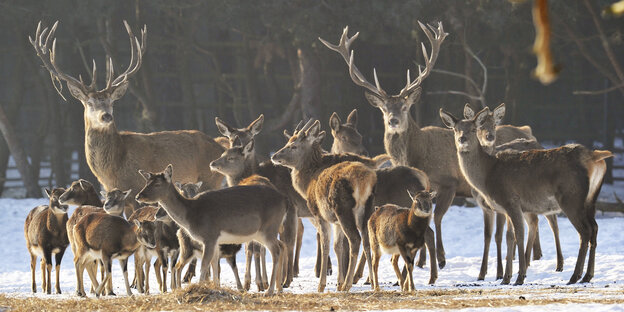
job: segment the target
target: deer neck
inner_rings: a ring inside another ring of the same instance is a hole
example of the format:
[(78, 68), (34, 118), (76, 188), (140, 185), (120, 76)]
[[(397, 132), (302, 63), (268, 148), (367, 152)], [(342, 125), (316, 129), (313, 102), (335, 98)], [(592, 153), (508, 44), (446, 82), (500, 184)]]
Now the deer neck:
[(410, 115), (408, 118), (408, 126), (405, 132), (389, 132), (386, 125), (384, 137), (384, 145), (386, 153), (392, 157), (392, 161), (394, 165), (401, 165), (408, 166), (409, 165), (408, 153), (409, 145), (412, 144), (412, 139), (417, 139), (421, 130)]
[(249, 158), (245, 160), (244, 167), (242, 171), (239, 174), (231, 176), (230, 175), (226, 176), (227, 183), (229, 187), (235, 186), (239, 184), (242, 180), (251, 176), (255, 174), (258, 170), (258, 163), (255, 154)]
[(53, 210), (51, 206), (48, 206), (48, 216), (46, 226), (48, 230), (58, 236), (61, 232), (59, 230), (65, 229), (65, 224), (67, 220), (67, 214), (66, 212), (62, 213), (58, 213)]
[(120, 163), (125, 151), (121, 137), (113, 122), (108, 128), (95, 128), (90, 126), (90, 122), (85, 118), (85, 151), (87, 163), (100, 182), (102, 182), (102, 179), (108, 180), (107, 178), (113, 179), (116, 172), (115, 168), (119, 167)]
[(476, 148), (470, 151), (462, 152), (458, 150), (457, 153), (460, 168), (468, 183), (475, 189), (482, 193), (485, 188), (487, 177), (491, 171), (496, 161), (496, 157), (489, 154), (487, 152), (484, 148), (479, 145)]
[(291, 171), (291, 175), (294, 188), (302, 197), (307, 199), (307, 190), (312, 182), (324, 168), (322, 168), (322, 151), (320, 146), (313, 147), (311, 152), (306, 153), (300, 164), (303, 164), (298, 168), (293, 168)]
[(101, 207), (103, 206), (103, 202), (102, 201), (97, 194), (94, 189), (87, 192), (87, 198), (83, 204), (84, 205), (89, 205), (97, 207)]
[(174, 222), (175, 222), (182, 227), (188, 230), (190, 222), (189, 215), (189, 205), (190, 200), (185, 198), (171, 185), (169, 190), (165, 196), (160, 200), (158, 202), (165, 210)]

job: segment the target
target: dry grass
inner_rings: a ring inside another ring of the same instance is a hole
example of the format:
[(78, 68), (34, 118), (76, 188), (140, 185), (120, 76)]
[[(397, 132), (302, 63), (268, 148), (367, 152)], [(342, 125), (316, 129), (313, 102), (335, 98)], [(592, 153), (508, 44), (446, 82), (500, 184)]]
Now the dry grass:
[(169, 294), (98, 299), (94, 298), (58, 299), (30, 298), (18, 298), (0, 294), (0, 311), (7, 309), (11, 311), (46, 311), (115, 310), (121, 309), (135, 311), (168, 310), (172, 311), (207, 310), (217, 311), (232, 310), (356, 310), (416, 308), (421, 309), (451, 309), (475, 307), (504, 307), (522, 305), (541, 305), (555, 303), (587, 303), (624, 304), (624, 291), (620, 288), (572, 288), (564, 287), (542, 288), (497, 288), (493, 289), (463, 288), (427, 290), (418, 291), (412, 294), (404, 294), (397, 292), (380, 292), (305, 294), (282, 294), (268, 297), (255, 293), (241, 293), (227, 289), (215, 287), (209, 284), (190, 286)]

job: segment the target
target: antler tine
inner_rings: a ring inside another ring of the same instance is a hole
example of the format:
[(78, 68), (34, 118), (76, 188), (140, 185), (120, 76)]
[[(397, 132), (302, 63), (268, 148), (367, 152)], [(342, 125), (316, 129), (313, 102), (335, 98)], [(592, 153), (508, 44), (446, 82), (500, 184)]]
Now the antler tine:
[(437, 60), (439, 53), (440, 46), (448, 34), (444, 32), (442, 22), (438, 22), (438, 28), (428, 24), (426, 25), (419, 21), (418, 20), (419, 25), (429, 40), (431, 45), (431, 53), (428, 53), (424, 43), (421, 42), (421, 47), (425, 61), (425, 67), (423, 70), (419, 65), (419, 74), (417, 78), (410, 82), (409, 72), (408, 70), (407, 85), (400, 91), (400, 96), (403, 96), (410, 92), (422, 84), (423, 80), (430, 74)]
[(114, 73), (114, 67), (112, 59), (113, 58), (109, 56), (107, 59), (106, 66), (106, 85), (105, 89), (109, 89), (112, 85)]
[(315, 123), (313, 122), (317, 121), (312, 118), (310, 118), (303, 127), (300, 131), (301, 134), (301, 132), (305, 132)]
[(386, 96), (386, 93), (380, 86), (374, 70), (375, 78), (375, 86), (368, 82), (364, 76), (354, 64), (353, 59), (354, 51), (350, 49), (350, 45), (356, 40), (359, 35), (359, 31), (350, 38), (348, 36), (348, 25), (344, 29), (338, 45), (334, 45), (321, 38), (318, 39), (330, 49), (339, 53), (348, 65), (350, 75), (355, 84), (364, 87), (370, 91), (380, 96)]
[(97, 71), (96, 67), (96, 63), (94, 59), (93, 58), (92, 76), (91, 84), (89, 85), (89, 89), (94, 90), (96, 89)]
[(139, 42), (138, 38), (134, 36), (131, 28), (128, 23), (124, 19), (124, 24), (129, 36), (130, 43), (131, 49), (131, 56), (130, 63), (125, 71), (112, 81), (112, 87), (116, 87), (123, 83), (130, 77), (137, 72), (142, 64), (142, 57), (145, 51), (145, 41), (147, 29), (145, 25), (141, 32), (141, 36), (142, 42)]
[[(58, 21), (55, 22), (51, 28), (44, 27), (43, 30), (41, 20), (38, 24), (34, 39), (29, 36), (29, 40), (36, 52), (38, 57), (40, 58), (44, 66), (50, 73), (53, 84), (57, 92), (65, 99), (62, 94), (62, 85), (59, 80), (63, 80), (72, 85), (85, 91), (86, 93), (86, 86), (77, 79), (62, 72), (56, 63), (56, 39), (54, 35), (58, 25)], [(50, 49), (50, 41), (52, 38), (52, 49)], [(48, 58), (45, 54), (49, 54)]]

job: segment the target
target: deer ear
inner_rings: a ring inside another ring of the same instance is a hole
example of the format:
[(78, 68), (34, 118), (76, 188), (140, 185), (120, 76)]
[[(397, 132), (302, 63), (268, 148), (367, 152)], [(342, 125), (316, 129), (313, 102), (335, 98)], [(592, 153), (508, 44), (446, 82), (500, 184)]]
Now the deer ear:
[(125, 198), (126, 200), (132, 191), (132, 189), (128, 189), (128, 190), (122, 192), (124, 196), (124, 200)]
[(466, 119), (470, 119), (474, 118), (475, 113), (473, 109), (472, 109), (468, 103), (466, 103), (464, 107), (464, 112), (463, 110), (464, 118)]
[(121, 98), (126, 93), (129, 83), (129, 81), (125, 81), (113, 90), (111, 94), (111, 100), (114, 101), (115, 101)]
[(196, 183), (194, 184), (198, 187), (196, 188), (201, 188), (201, 187), (203, 183), (203, 181), (199, 181)]
[(104, 191), (100, 191), (101, 196), (105, 198), (107, 197), (107, 193)]
[(356, 127), (357, 125), (358, 117), (358, 113), (357, 109), (353, 109), (347, 118), (347, 123), (353, 125), (351, 126)]
[(215, 117), (215, 123), (219, 132), (223, 135), (229, 138), (232, 134), (233, 130), (233, 128), (228, 125), (222, 120), (218, 117)]
[(252, 139), (244, 146), (243, 151), (243, 155), (247, 156), (254, 152), (254, 140)]
[(421, 92), (422, 94), (422, 88), (420, 87), (418, 87), (411, 92), (411, 93), (406, 96), (405, 101), (406, 105), (409, 107), (416, 103), (420, 100)]
[(75, 98), (84, 103), (85, 102), (86, 102), (88, 98), (87, 96), (82, 89), (72, 84), (68, 83), (67, 86), (69, 90), (71, 95)]
[(502, 102), (499, 106), (494, 109), (493, 114), (494, 120), (496, 125), (500, 125), (504, 117), (505, 113), (505, 104), (503, 103)]
[(440, 108), (439, 113), (442, 120), (442, 121), (447, 128), (453, 129), (455, 125), (458, 121), (458, 119), (454, 117), (454, 116)]
[(138, 219), (134, 219), (133, 221), (136, 226), (139, 227), (141, 226), (141, 224), (139, 220)]
[(256, 136), (262, 129), (264, 120), (264, 116), (262, 113), (258, 118), (251, 123), (247, 128), (251, 133), (252, 136)]
[(338, 131), (339, 127), (340, 127), (341, 121), (337, 113), (335, 112), (334, 111), (330, 117), (329, 122), (329, 124), (330, 128), (334, 131)]
[(163, 173), (166, 181), (170, 183), (171, 183), (172, 179), (172, 166), (170, 163), (165, 169)]
[(44, 190), (47, 196), (50, 197), (51, 197), (52, 192), (51, 191), (50, 189), (46, 188)]
[(437, 192), (435, 191), (431, 191), (430, 194), (431, 199), (432, 199), (436, 198), (437, 194)]
[(144, 171), (140, 169), (138, 171), (141, 176), (146, 180), (149, 180), (152, 176), (152, 174), (148, 172)]
[(490, 112), (489, 107), (488, 109), (487, 107), (482, 110), (474, 117), (475, 123), (478, 126), (476, 127), (481, 127), (484, 123)]
[(370, 92), (366, 91), (365, 92), (365, 97), (372, 106), (379, 108), (381, 108), (385, 106), (385, 102), (383, 99), (376, 95)]
[(174, 184), (177, 189), (181, 190), (182, 188), (182, 184), (178, 181), (177, 180)]

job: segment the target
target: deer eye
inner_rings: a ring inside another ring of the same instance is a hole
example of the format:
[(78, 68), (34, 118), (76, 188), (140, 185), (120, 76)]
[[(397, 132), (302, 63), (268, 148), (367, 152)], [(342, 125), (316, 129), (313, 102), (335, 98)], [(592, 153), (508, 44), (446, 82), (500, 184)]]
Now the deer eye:
[(225, 160), (229, 161), (233, 161), (234, 159), (234, 157), (229, 157)]
[(407, 110), (407, 106), (402, 106), (401, 109), (402, 111), (406, 111)]

